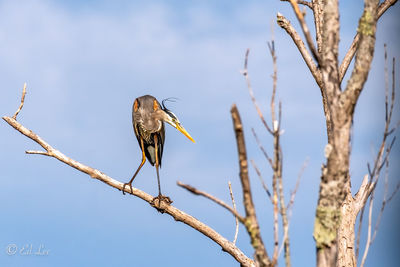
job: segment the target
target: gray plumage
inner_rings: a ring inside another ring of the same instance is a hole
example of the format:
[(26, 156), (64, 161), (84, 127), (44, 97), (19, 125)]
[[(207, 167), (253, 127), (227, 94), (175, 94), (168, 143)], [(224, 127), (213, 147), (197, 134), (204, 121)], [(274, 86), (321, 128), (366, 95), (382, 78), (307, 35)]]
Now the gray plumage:
[(122, 191), (125, 195), (125, 186), (129, 185), (132, 193), (132, 182), (144, 164), (147, 159), (156, 169), (159, 193), (157, 198), (159, 203), (164, 200), (171, 204), (171, 200), (167, 197), (162, 196), (159, 175), (159, 167), (161, 167), (161, 162), (165, 138), (165, 129), (164, 122), (167, 122), (183, 134), (190, 140), (194, 142), (193, 138), (189, 134), (181, 125), (177, 117), (173, 113), (158, 102), (157, 99), (150, 95), (145, 95), (135, 99), (132, 109), (132, 122), (135, 134), (139, 144), (139, 146), (142, 151), (142, 160), (138, 168), (129, 182), (124, 184)]
[[(161, 106), (157, 99), (150, 95), (146, 95), (136, 99), (138, 104), (138, 107), (136, 111), (133, 105), (132, 112), (132, 121), (134, 129), (135, 134), (140, 147), (141, 145), (140, 137), (142, 137), (144, 142), (144, 149), (146, 157), (153, 166), (156, 162), (155, 154), (155, 150), (154, 135), (157, 135), (158, 157), (160, 168), (163, 151), (163, 147), (165, 138), (165, 128), (164, 123), (162, 120), (163, 115), (161, 114), (164, 112), (161, 108)], [(154, 111), (154, 100), (158, 105), (158, 109)]]

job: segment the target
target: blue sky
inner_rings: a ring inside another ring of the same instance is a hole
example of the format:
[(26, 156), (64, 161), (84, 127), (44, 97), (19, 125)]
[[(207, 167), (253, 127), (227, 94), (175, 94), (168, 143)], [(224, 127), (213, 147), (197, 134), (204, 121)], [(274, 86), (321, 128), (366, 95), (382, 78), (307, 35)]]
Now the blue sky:
[[(138, 165), (141, 155), (131, 126), (131, 105), (136, 97), (149, 93), (158, 98), (177, 97), (180, 101), (168, 104), (197, 143), (192, 143), (171, 127), (167, 126), (161, 180), (163, 192), (173, 200), (175, 205), (206, 223), (229, 239), (233, 239), (235, 225), (232, 215), (206, 200), (192, 195), (176, 186), (177, 180), (194, 185), (230, 203), (228, 180), (232, 183), (237, 202), (241, 199), (236, 149), (229, 110), (233, 103), (237, 104), (243, 120), (249, 158), (257, 163), (266, 182), (270, 183), (271, 173), (251, 134), (254, 127), (267, 150), (271, 151), (271, 139), (263, 128), (251, 103), (241, 71), (246, 48), (250, 48), (249, 69), (254, 91), (264, 113), (268, 117), (272, 67), (266, 44), (271, 37), (271, 24), (274, 28), (278, 60), (278, 96), (283, 104), (283, 145), (285, 190), (288, 198), (304, 160), (308, 157), (309, 161), (294, 206), (290, 231), (294, 266), (315, 266), (315, 250), (312, 235), (320, 172), (326, 140), (320, 92), (290, 38), (274, 24), (276, 13), (281, 12), (299, 29), (289, 5), (278, 1), (184, 1), (84, 1), (39, 1), (0, 1), (0, 116), (13, 114), (18, 106), (23, 82), (28, 84), (26, 101), (18, 120), (68, 156), (98, 169), (120, 181), (128, 181)], [(2, 219), (0, 225), (0, 265), (5, 266), (158, 266), (237, 266), (236, 262), (211, 241), (190, 228), (158, 213), (141, 200), (121, 193), (53, 159), (37, 155), (25, 155), (24, 150), (39, 149), (37, 145), (2, 122), (0, 126), (0, 198)], [(381, 139), (384, 99), (383, 44), (388, 43), (389, 56), (399, 57), (399, 15), (399, 6), (395, 5), (379, 22), (373, 68), (356, 108), (351, 169), (353, 190), (357, 189), (366, 170), (366, 162), (371, 160)], [(399, 195), (386, 209), (375, 244), (370, 249), (367, 266), (392, 265), (400, 259), (395, 244), (399, 238)], [(272, 245), (272, 209), (254, 171), (250, 169), (252, 188), (264, 240), (270, 252)], [(362, 8), (362, 1), (341, 2), (341, 59), (352, 40)], [(146, 163), (133, 185), (153, 195), (158, 192), (154, 168)], [(14, 244), (20, 249), (26, 245), (49, 250), (48, 256), (6, 255), (8, 244)], [(398, 183), (399, 147), (397, 143), (391, 158), (390, 189)], [(238, 246), (249, 256), (253, 253), (244, 227), (239, 228)], [(399, 104), (394, 112), (398, 121)], [(375, 206), (375, 215), (380, 207), (378, 201)]]

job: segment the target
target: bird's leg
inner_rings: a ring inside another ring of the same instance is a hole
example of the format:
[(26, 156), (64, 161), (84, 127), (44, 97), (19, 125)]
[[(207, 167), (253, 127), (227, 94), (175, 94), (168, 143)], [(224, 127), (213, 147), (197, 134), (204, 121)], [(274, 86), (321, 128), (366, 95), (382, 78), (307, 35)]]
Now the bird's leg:
[[(163, 195), (161, 193), (160, 179), (159, 176), (159, 166), (157, 160), (156, 161), (156, 169), (158, 184), (159, 196)], [(156, 153), (156, 157), (157, 159), (157, 155)]]
[(125, 187), (125, 186), (129, 185), (132, 192), (132, 183), (134, 179), (140, 170), (141, 168), (144, 164), (146, 160), (144, 149), (144, 145), (143, 140), (144, 139), (140, 138), (141, 142), (142, 158), (142, 160), (138, 168), (131, 179), (128, 183), (124, 183), (122, 191), (124, 195), (125, 193), (124, 189)]
[(159, 192), (158, 196), (154, 198), (152, 202), (155, 206), (155, 200), (157, 199), (158, 201), (157, 210), (163, 213), (163, 211), (164, 210), (160, 209), (162, 200), (163, 201), (166, 202), (168, 205), (172, 203), (172, 202), (168, 196), (164, 196), (161, 194), (161, 190), (159, 172), (159, 168), (158, 149), (158, 139), (157, 135), (154, 135), (155, 149), (155, 155), (156, 161), (155, 165), (156, 169), (158, 184), (158, 188)]

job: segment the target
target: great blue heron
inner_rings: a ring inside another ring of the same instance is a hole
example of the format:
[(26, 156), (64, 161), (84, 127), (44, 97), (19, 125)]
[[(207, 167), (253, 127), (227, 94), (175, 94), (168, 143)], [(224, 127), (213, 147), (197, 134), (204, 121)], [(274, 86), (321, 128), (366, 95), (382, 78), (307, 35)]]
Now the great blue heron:
[(142, 152), (142, 159), (138, 168), (129, 182), (124, 184), (123, 189), (123, 194), (125, 194), (124, 187), (128, 185), (132, 188), (132, 182), (144, 164), (147, 158), (151, 165), (155, 165), (157, 174), (159, 195), (154, 199), (158, 199), (159, 203), (164, 200), (171, 204), (170, 198), (161, 195), (161, 191), (159, 173), (159, 167), (161, 167), (161, 162), (165, 137), (165, 131), (164, 122), (168, 123), (185, 135), (189, 139), (193, 142), (195, 142), (189, 134), (181, 125), (176, 115), (166, 108), (163, 100), (161, 106), (156, 98), (150, 95), (145, 95), (135, 99), (132, 110), (132, 121), (135, 134)]

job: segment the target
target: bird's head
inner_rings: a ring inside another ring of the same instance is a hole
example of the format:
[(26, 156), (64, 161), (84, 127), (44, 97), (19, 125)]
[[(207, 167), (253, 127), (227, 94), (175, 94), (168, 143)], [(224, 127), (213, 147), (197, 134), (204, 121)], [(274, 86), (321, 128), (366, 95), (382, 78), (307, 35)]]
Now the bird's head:
[(162, 103), (162, 109), (161, 109), (163, 113), (162, 117), (163, 121), (169, 124), (175, 128), (183, 134), (190, 140), (194, 143), (196, 142), (194, 140), (190, 135), (184, 128), (181, 124), (176, 115), (171, 111), (165, 107), (164, 102), (167, 100), (163, 100)]

